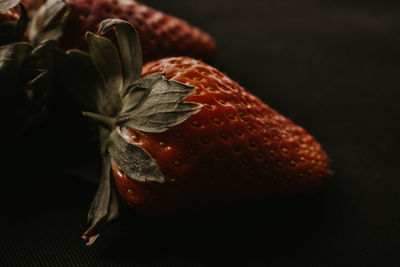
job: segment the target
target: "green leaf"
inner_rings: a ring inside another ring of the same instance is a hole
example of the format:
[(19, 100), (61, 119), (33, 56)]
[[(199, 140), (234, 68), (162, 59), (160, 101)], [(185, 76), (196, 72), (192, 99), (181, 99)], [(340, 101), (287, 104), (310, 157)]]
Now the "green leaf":
[(112, 26), (116, 32), (118, 40), (119, 48), (123, 65), (124, 73), (124, 88), (126, 88), (133, 84), (141, 76), (143, 60), (140, 41), (137, 33), (134, 27), (130, 23), (123, 20), (117, 19), (106, 19), (101, 22), (99, 29), (99, 33), (103, 34), (108, 31)]
[[(88, 41), (89, 45), (90, 55), (93, 62), (99, 74), (104, 82), (106, 91), (105, 96), (113, 98), (121, 93), (122, 89), (123, 81), (122, 71), (117, 50), (116, 50), (111, 41), (107, 39), (93, 34), (87, 31), (86, 37)], [(105, 114), (108, 115), (116, 115), (114, 114)]]
[(111, 179), (111, 160), (109, 155), (103, 155), (103, 165), (102, 173), (100, 181), (97, 192), (91, 205), (88, 215), (88, 221), (91, 225), (89, 229), (83, 234), (82, 238), (88, 241), (87, 245), (91, 245), (97, 238), (104, 227), (111, 221), (117, 217), (119, 213), (118, 200), (115, 188)]
[(0, 12), (8, 10), (16, 6), (21, 1), (17, 0), (1, 0), (0, 3)]
[(116, 128), (110, 135), (109, 141), (107, 145), (108, 151), (113, 159), (120, 165), (121, 170), (131, 178), (138, 181), (143, 182), (156, 182), (163, 183), (165, 180), (164, 175), (160, 171), (154, 159), (144, 150), (125, 141), (121, 136), (119, 128)]
[(200, 111), (202, 106), (199, 104), (182, 101), (194, 92), (194, 88), (178, 82), (167, 80), (162, 73), (157, 73), (142, 78), (132, 86), (130, 93), (126, 94), (123, 99), (122, 111), (119, 115), (117, 125), (128, 127), (145, 132), (161, 132), (165, 131), (169, 128), (181, 123), (194, 114)]
[(29, 37), (33, 44), (36, 45), (44, 41), (49, 39), (53, 40), (57, 40), (61, 37), (63, 33), (63, 29), (67, 18), (69, 14), (68, 8), (67, 1), (63, 0), (48, 0), (40, 9), (35, 15), (32, 20), (31, 26), (29, 30)]

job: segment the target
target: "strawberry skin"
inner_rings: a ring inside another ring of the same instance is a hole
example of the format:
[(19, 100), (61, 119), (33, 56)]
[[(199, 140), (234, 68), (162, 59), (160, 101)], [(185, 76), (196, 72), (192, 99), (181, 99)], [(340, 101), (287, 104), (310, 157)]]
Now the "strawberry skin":
[(88, 31), (96, 32), (101, 21), (107, 18), (115, 18), (124, 19), (134, 25), (139, 34), (143, 50), (143, 59), (145, 62), (155, 59), (170, 56), (184, 55), (205, 60), (209, 60), (215, 55), (216, 45), (212, 38), (207, 34), (196, 28), (191, 26), (186, 22), (182, 20), (168, 15), (135, 1), (117, 0), (72, 0), (67, 2), (70, 10), (70, 14), (65, 26), (65, 31), (60, 41), (60, 45), (64, 50), (73, 49), (88, 50), (87, 41), (83, 38), (87, 30)]
[(144, 183), (130, 178), (120, 170), (117, 162), (111, 161), (116, 186), (123, 200), (145, 214), (168, 213), (172, 211), (184, 212), (188, 209), (207, 209), (214, 206), (247, 201), (262, 200), (277, 196), (307, 192), (319, 186), (326, 176), (330, 173), (328, 157), (316, 140), (302, 128), (280, 114), (249, 93), (218, 70), (200, 61), (185, 57), (173, 57), (150, 62), (144, 65), (142, 76), (162, 71), (166, 78), (195, 87), (197, 92), (188, 97), (185, 101), (203, 104), (202, 110), (182, 123), (162, 133), (145, 133), (131, 129), (122, 129), (123, 137), (129, 142), (144, 149), (154, 158), (162, 173), (168, 178), (165, 183)]

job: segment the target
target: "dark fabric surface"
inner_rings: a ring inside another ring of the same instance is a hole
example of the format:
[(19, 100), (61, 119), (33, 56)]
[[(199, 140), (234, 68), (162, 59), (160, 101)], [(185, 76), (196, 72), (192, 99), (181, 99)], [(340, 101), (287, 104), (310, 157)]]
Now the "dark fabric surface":
[[(9, 161), (3, 161), (3, 183), (1, 196), (0, 247), (0, 266), (124, 266), (173, 263), (181, 265), (235, 264), (244, 265), (260, 264), (297, 266), (302, 265), (398, 265), (400, 261), (400, 186), (398, 160), (400, 125), (400, 32), (399, 5), (389, 1), (302, 1), (288, 0), (210, 1), (164, 1), (148, 0), (149, 5), (185, 19), (211, 33), (218, 43), (217, 67), (272, 107), (304, 127), (319, 140), (331, 158), (334, 174), (320, 193), (307, 199), (244, 209), (238, 206), (234, 211), (227, 211), (179, 220), (147, 220), (125, 212), (98, 240), (92, 247), (86, 247), (80, 236), (86, 228), (85, 217), (96, 188), (95, 184), (65, 174), (41, 161), (42, 172), (30, 172), (33, 162), (19, 160), (19, 152), (8, 156)], [(36, 151), (31, 156), (36, 165), (44, 152)]]

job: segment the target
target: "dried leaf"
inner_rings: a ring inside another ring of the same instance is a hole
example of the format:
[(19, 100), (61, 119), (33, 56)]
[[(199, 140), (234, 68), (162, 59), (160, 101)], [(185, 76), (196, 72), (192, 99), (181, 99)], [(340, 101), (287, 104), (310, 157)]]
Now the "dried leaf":
[[(146, 132), (161, 132), (165, 131), (169, 128), (179, 124), (202, 109), (200, 104), (192, 103), (182, 101), (194, 92), (194, 88), (178, 82), (168, 80), (160, 73), (141, 78), (137, 83), (138, 93), (134, 93), (137, 88), (133, 87), (129, 94), (125, 95), (122, 102), (122, 111), (119, 115), (117, 124), (123, 126)], [(149, 92), (143, 93), (143, 89)]]
[(93, 111), (98, 111), (98, 105), (107, 108), (106, 101), (106, 97), (102, 95), (106, 90), (104, 84), (96, 70), (90, 56), (87, 54), (73, 49), (66, 54), (64, 52), (57, 50), (55, 54), (55, 60), (58, 78), (66, 89), (87, 108)]
[(40, 122), (45, 118), (47, 105), (52, 86), (51, 74), (53, 59), (54, 42), (44, 42), (34, 49), (31, 44), (21, 42), (19, 43), (14, 43), (0, 47), (0, 85), (1, 83), (0, 98), (1, 120), (6, 120), (13, 121), (14, 125), (10, 132), (11, 138), (16, 141), (32, 124)]
[[(122, 89), (123, 81), (121, 65), (119, 60), (118, 53), (111, 41), (107, 39), (93, 34), (88, 32), (86, 36), (89, 44), (90, 56), (94, 65), (103, 81), (105, 86), (105, 91), (103, 91), (103, 95), (104, 95), (108, 98), (116, 99), (120, 98), (119, 93)], [(114, 105), (112, 112), (105, 115), (116, 115), (115, 113), (119, 111), (121, 105)], [(110, 101), (107, 101), (108, 104)]]
[(154, 159), (144, 150), (125, 141), (121, 136), (118, 127), (110, 135), (109, 142), (107, 146), (109, 152), (111, 156), (120, 166), (121, 170), (125, 173), (131, 178), (138, 181), (143, 182), (156, 182), (163, 183), (165, 180), (164, 175), (160, 171)]
[(83, 234), (82, 238), (88, 241), (87, 245), (91, 245), (96, 239), (99, 235), (105, 225), (109, 222), (117, 217), (119, 212), (117, 195), (116, 194), (115, 189), (111, 180), (111, 163), (109, 154), (103, 157), (103, 166), (101, 178), (98, 188), (97, 192), (91, 205), (88, 215), (88, 221), (91, 225), (87, 231)]
[(32, 22), (29, 31), (29, 37), (33, 44), (36, 45), (46, 40), (57, 40), (61, 37), (63, 33), (63, 29), (67, 18), (69, 14), (68, 8), (67, 1), (63, 0), (48, 0), (40, 11), (36, 13), (32, 20)]
[(121, 56), (124, 72), (124, 88), (126, 88), (133, 84), (136, 80), (140, 78), (142, 70), (142, 54), (141, 47), (137, 32), (134, 28), (129, 22), (118, 19), (106, 19), (101, 22), (99, 29), (99, 34), (103, 34), (108, 31), (112, 26), (116, 32), (118, 40), (119, 49)]
[(122, 102), (124, 103), (121, 108), (120, 115), (129, 113), (136, 108), (139, 104), (144, 102), (144, 99), (148, 97), (152, 90), (148, 90), (157, 80), (162, 79), (163, 74), (159, 73), (154, 73), (156, 74), (151, 74), (146, 76), (146, 78), (140, 79), (135, 82), (132, 86), (128, 88), (122, 98)]

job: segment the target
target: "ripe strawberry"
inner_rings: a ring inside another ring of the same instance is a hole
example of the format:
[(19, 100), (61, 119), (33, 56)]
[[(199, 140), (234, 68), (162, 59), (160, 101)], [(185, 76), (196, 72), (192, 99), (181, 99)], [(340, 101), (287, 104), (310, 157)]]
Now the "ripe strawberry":
[[(304, 193), (318, 187), (329, 172), (329, 159), (316, 140), (304, 130), (266, 105), (218, 70), (200, 61), (186, 57), (175, 57), (162, 59), (147, 63), (142, 69), (141, 63), (134, 59), (140, 56), (140, 46), (129, 23), (118, 20), (105, 20), (100, 27), (100, 34), (114, 26), (120, 38), (120, 57), (109, 40), (92, 34), (87, 35), (91, 56), (75, 51), (59, 55), (60, 72), (63, 83), (97, 113), (87, 112), (83, 114), (101, 123), (106, 128), (102, 130), (103, 175), (89, 214), (89, 221), (93, 224), (84, 235), (91, 243), (95, 240), (104, 224), (118, 215), (116, 190), (124, 201), (141, 213), (150, 214), (185, 213), (238, 203), (265, 200), (277, 196)], [(72, 71), (72, 75), (83, 79), (83, 84), (79, 85), (70, 79), (68, 74)], [(91, 89), (90, 84), (96, 85), (96, 89)], [(109, 177), (112, 170), (114, 181)]]
[[(59, 45), (65, 50), (72, 49), (88, 50), (87, 42), (83, 37), (86, 31), (96, 31), (100, 22), (107, 18), (117, 18), (126, 20), (133, 24), (137, 30), (141, 39), (141, 44), (143, 48), (143, 61), (147, 61), (168, 56), (184, 55), (205, 60), (209, 60), (215, 55), (216, 45), (212, 38), (207, 34), (196, 28), (191, 26), (187, 22), (165, 14), (161, 12), (148, 7), (136, 1), (116, 0), (68, 0), (67, 5), (69, 13)], [(35, 23), (36, 28), (40, 28), (41, 21), (45, 21), (47, 16), (54, 16), (54, 11), (49, 14), (45, 14), (45, 10), (56, 2), (61, 3), (65, 3), (58, 0), (50, 0), (40, 9), (38, 18)]]
[(329, 172), (327, 156), (315, 139), (302, 128), (278, 113), (249, 93), (218, 70), (200, 61), (185, 57), (177, 57), (163, 59), (147, 63), (143, 68), (143, 77), (153, 73), (164, 73), (167, 79), (179, 82), (196, 88), (196, 92), (184, 100), (189, 102), (200, 103), (204, 106), (201, 111), (180, 124), (162, 133), (145, 133), (128, 127), (122, 131), (125, 140), (145, 150), (154, 158), (162, 173), (169, 178), (165, 184), (145, 183), (131, 179), (120, 170), (117, 162), (113, 161), (113, 171), (118, 191), (124, 200), (128, 203), (134, 204), (135, 208), (146, 213), (161, 212), (170, 212), (172, 208), (187, 209), (189, 201), (191, 207), (196, 204), (201, 204), (206, 209), (215, 203), (230, 202), (238, 202), (249, 199), (263, 199), (281, 191), (303, 191), (319, 185)]

